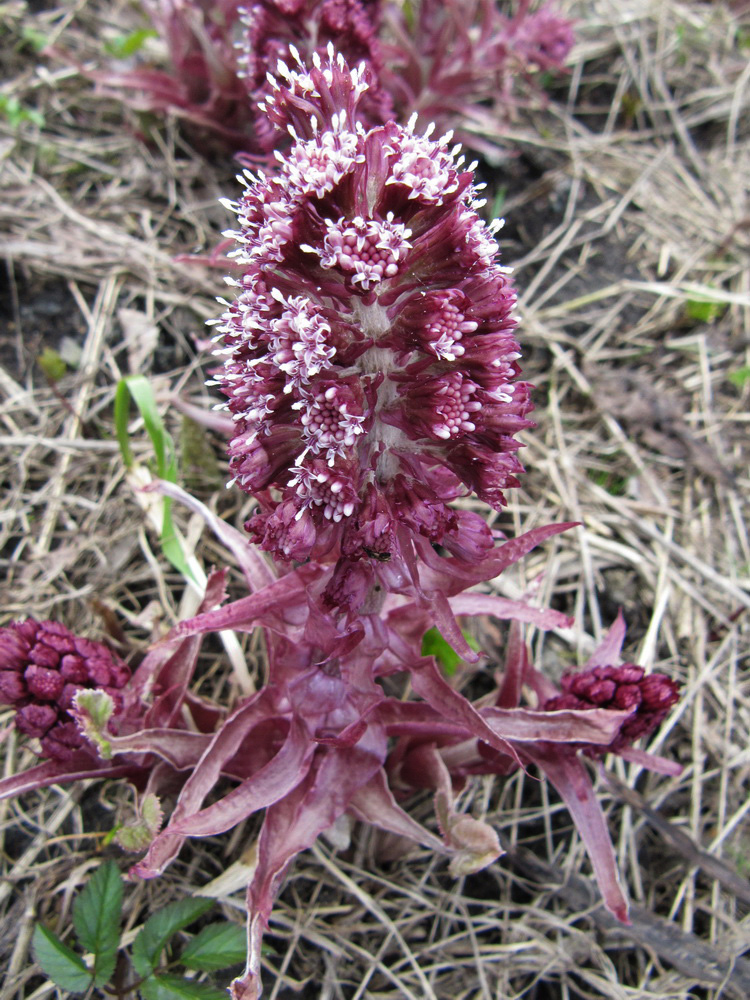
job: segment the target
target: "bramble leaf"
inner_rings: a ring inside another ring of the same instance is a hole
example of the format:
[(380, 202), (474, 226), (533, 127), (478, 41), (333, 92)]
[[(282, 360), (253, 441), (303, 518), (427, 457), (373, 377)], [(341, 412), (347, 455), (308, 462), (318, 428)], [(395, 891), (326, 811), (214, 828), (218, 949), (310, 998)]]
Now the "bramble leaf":
[(48, 977), (59, 987), (73, 993), (83, 993), (92, 985), (93, 975), (79, 956), (69, 948), (52, 932), (39, 924), (35, 928), (32, 940), (32, 947), (36, 961)]
[(111, 744), (105, 735), (107, 725), (114, 711), (114, 702), (111, 696), (102, 690), (81, 690), (74, 697), (74, 716), (81, 732), (95, 747), (100, 757), (105, 760), (111, 759), (112, 755)]
[(159, 799), (154, 793), (145, 796), (140, 805), (136, 821), (126, 825), (121, 825), (114, 835), (116, 841), (124, 850), (135, 852), (147, 849), (160, 829), (163, 821), (163, 811)]
[(244, 926), (229, 922), (211, 924), (205, 927), (191, 940), (180, 956), (180, 962), (189, 969), (208, 972), (223, 969), (232, 965), (245, 962), (247, 950), (247, 936)]
[(83, 890), (76, 898), (73, 905), (73, 922), (81, 947), (94, 955), (93, 985), (98, 987), (108, 982), (114, 971), (119, 941), (123, 891), (122, 877), (116, 864), (112, 861), (105, 861), (94, 873)]
[(151, 916), (146, 922), (134, 942), (132, 953), (133, 964), (140, 977), (150, 976), (156, 967), (162, 951), (172, 935), (181, 929), (190, 925), (214, 905), (214, 899), (198, 897), (194, 899), (184, 899), (168, 905)]

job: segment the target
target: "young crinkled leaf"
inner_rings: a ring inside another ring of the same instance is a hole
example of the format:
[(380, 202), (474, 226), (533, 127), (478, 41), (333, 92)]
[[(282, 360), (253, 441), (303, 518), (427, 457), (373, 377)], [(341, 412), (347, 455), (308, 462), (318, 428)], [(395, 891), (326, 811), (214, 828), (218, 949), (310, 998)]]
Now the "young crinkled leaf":
[(133, 822), (122, 827), (116, 833), (115, 840), (123, 850), (134, 852), (145, 850), (153, 840), (161, 827), (163, 820), (163, 810), (157, 796), (153, 794), (147, 794), (139, 806), (137, 819)]
[(94, 955), (93, 974), (93, 986), (98, 987), (108, 982), (114, 971), (119, 941), (123, 891), (122, 877), (114, 861), (106, 861), (98, 868), (73, 904), (73, 922), (80, 943), (84, 950)]

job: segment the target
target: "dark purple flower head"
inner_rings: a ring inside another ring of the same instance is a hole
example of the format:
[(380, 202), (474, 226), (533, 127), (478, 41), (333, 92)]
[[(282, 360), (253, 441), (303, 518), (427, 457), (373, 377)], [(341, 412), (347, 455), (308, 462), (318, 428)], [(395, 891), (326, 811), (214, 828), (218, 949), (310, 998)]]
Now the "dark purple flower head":
[(631, 710), (632, 714), (623, 722), (615, 739), (606, 746), (590, 744), (584, 748), (590, 756), (600, 756), (609, 752), (618, 752), (642, 737), (649, 735), (665, 718), (669, 709), (679, 700), (679, 684), (665, 675), (658, 673), (647, 675), (642, 667), (627, 663), (621, 666), (598, 666), (575, 673), (566, 673), (561, 680), (562, 693), (545, 701), (543, 708), (547, 711), (574, 709), (598, 709)]
[(471, 172), (446, 135), (438, 141), (392, 122), (366, 131), (359, 119), (360, 103), (368, 87), (363, 67), (353, 71), (330, 49), (325, 59), (314, 56), (312, 66), (281, 67), (266, 106), (273, 122), (289, 130), (295, 140), (274, 177), (245, 175), (246, 191), (233, 207), (239, 219), (235, 257), (244, 270), (218, 327), (225, 363), (217, 378), (236, 424), (229, 451), (235, 483), (261, 501), (258, 513), (247, 523), (252, 538), (283, 561), (332, 556), (381, 566), (394, 558), (402, 568), (413, 561), (417, 538), (459, 552), (486, 552), (492, 542), (488, 528), (451, 510), (450, 502), (471, 490), (498, 509), (521, 471), (514, 434), (529, 425), (529, 385), (517, 381), (519, 348), (513, 335), (515, 295), (507, 269), (497, 264), (496, 224), (487, 225), (477, 213), (482, 204)]
[(130, 681), (130, 669), (104, 645), (76, 636), (58, 622), (27, 619), (0, 629), (0, 703), (11, 705), (16, 709), (16, 727), (26, 735), (41, 740), (41, 756), (63, 761), (69, 758), (74, 749), (87, 745), (72, 716), (73, 698), (81, 690), (102, 689), (113, 698), (116, 711), (123, 706), (122, 688)]
[(526, 71), (533, 69), (544, 71), (561, 68), (576, 41), (572, 23), (561, 16), (551, 7), (543, 6), (524, 17), (518, 17), (512, 21), (508, 31), (510, 48), (516, 59)]
[(272, 95), (273, 84), (269, 84), (269, 74), (277, 74), (279, 62), (286, 63), (298, 52), (309, 63), (314, 53), (324, 58), (327, 45), (332, 42), (351, 64), (366, 64), (369, 83), (368, 92), (363, 98), (361, 112), (369, 124), (380, 124), (392, 117), (393, 108), (390, 96), (378, 83), (383, 61), (377, 31), (380, 15), (380, 0), (264, 0), (249, 7), (239, 15), (245, 29), (240, 48), (240, 69), (254, 102), (261, 101), (261, 114), (257, 115), (256, 126), (257, 139), (263, 148), (272, 149), (278, 144), (278, 138), (269, 126), (264, 105)]

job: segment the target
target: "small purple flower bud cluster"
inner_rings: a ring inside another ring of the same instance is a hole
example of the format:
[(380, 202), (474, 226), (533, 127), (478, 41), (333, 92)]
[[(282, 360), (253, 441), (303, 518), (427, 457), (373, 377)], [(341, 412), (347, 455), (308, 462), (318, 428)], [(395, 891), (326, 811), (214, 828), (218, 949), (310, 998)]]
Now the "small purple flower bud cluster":
[(41, 755), (60, 761), (68, 760), (73, 750), (88, 745), (80, 732), (71, 713), (74, 697), (79, 691), (93, 688), (103, 690), (113, 698), (116, 712), (122, 705), (120, 690), (130, 681), (130, 669), (103, 644), (76, 636), (58, 622), (27, 619), (0, 629), (0, 703), (11, 705), (16, 709), (15, 725), (25, 735), (41, 739)]
[(650, 733), (663, 721), (668, 711), (679, 699), (679, 684), (662, 673), (646, 674), (642, 667), (630, 663), (619, 666), (601, 666), (575, 673), (566, 673), (561, 679), (562, 693), (547, 700), (542, 707), (547, 711), (600, 708), (633, 711), (632, 715), (625, 720), (612, 743), (606, 746), (587, 744), (585, 752), (592, 756), (600, 756), (610, 752), (617, 752)]
[(393, 123), (367, 130), (358, 122), (359, 103), (368, 88), (362, 69), (350, 70), (331, 48), (325, 61), (314, 56), (312, 69), (282, 67), (266, 107), (272, 123), (291, 132), (294, 143), (273, 177), (244, 175), (245, 193), (232, 207), (239, 219), (235, 257), (245, 273), (227, 281), (238, 289), (218, 325), (225, 364), (216, 376), (237, 426), (229, 447), (235, 483), (260, 500), (260, 511), (247, 523), (252, 538), (283, 561), (335, 555), (352, 563), (395, 559), (400, 568), (414, 561), (414, 549), (439, 543), (458, 556), (476, 559), (493, 545), (489, 530), (478, 516), (452, 510), (449, 502), (470, 490), (498, 509), (521, 469), (514, 433), (529, 426), (529, 385), (517, 381), (519, 348), (513, 335), (515, 295), (507, 269), (497, 264), (496, 224), (484, 224), (472, 172), (446, 135), (438, 140)]

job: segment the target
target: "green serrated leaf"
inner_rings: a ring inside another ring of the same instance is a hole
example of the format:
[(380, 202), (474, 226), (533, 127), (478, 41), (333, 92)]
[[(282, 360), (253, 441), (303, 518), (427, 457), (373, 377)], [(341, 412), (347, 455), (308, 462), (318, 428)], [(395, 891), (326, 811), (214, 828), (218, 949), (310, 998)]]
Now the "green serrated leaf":
[(158, 796), (153, 793), (149, 793), (143, 799), (141, 806), (141, 815), (145, 823), (152, 834), (156, 834), (162, 825), (163, 819), (163, 810)]
[(184, 899), (171, 904), (149, 917), (134, 942), (132, 953), (133, 965), (140, 976), (145, 977), (150, 975), (157, 966), (162, 951), (169, 940), (178, 930), (188, 926), (211, 908), (215, 904), (213, 899), (199, 897), (194, 899)]
[(157, 976), (152, 976), (145, 980), (139, 988), (145, 1000), (227, 1000), (228, 995), (226, 990), (220, 990), (210, 984), (184, 979), (178, 976), (169, 974), (162, 974)]
[(73, 922), (80, 943), (84, 950), (94, 955), (94, 985), (98, 987), (109, 981), (114, 971), (119, 942), (123, 892), (122, 876), (114, 861), (105, 861), (93, 874), (84, 889), (75, 900), (73, 906)]
[(37, 962), (44, 972), (58, 987), (73, 993), (83, 993), (92, 985), (93, 975), (79, 956), (68, 947), (52, 932), (38, 924), (35, 928), (32, 940), (33, 953)]
[(74, 702), (78, 723), (85, 737), (94, 745), (102, 759), (111, 759), (112, 755), (111, 744), (106, 735), (106, 727), (114, 711), (114, 702), (111, 696), (104, 690), (81, 690), (74, 697)]
[(116, 836), (117, 843), (126, 851), (136, 852), (144, 850), (150, 845), (161, 826), (163, 821), (163, 811), (158, 797), (151, 793), (144, 797), (137, 811), (137, 819), (133, 822), (119, 827)]
[(247, 938), (245, 928), (235, 923), (224, 922), (207, 925), (190, 941), (180, 956), (179, 961), (189, 969), (208, 972), (224, 969), (232, 965), (245, 962), (247, 951)]

